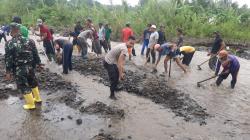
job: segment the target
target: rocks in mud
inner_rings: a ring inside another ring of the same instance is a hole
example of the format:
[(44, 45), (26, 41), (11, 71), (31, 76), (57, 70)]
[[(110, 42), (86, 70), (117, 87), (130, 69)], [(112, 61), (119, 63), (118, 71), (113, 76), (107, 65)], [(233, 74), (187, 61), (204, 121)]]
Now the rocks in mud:
[(237, 52), (237, 56), (238, 56), (245, 59), (250, 60), (250, 51), (240, 51), (242, 52)]
[(82, 103), (86, 100), (81, 98), (82, 97), (77, 97), (77, 92), (68, 91), (64, 91), (64, 96), (63, 96), (58, 100), (62, 103), (65, 103), (66, 105), (71, 107), (72, 108), (76, 109), (82, 105)]
[(77, 90), (71, 87), (73, 87), (71, 83), (70, 82), (66, 82), (61, 76), (56, 73), (53, 73), (49, 72), (49, 69), (47, 69), (43, 71), (37, 73), (37, 77), (39, 80), (39, 87), (45, 89), (45, 90), (49, 90), (53, 92), (53, 91), (62, 90), (72, 90), (76, 91)]
[[(167, 81), (165, 80), (164, 76), (157, 76), (144, 71), (138, 66), (133, 65), (132, 68), (128, 66), (126, 70), (125, 80), (120, 83), (122, 90), (141, 96), (148, 98), (157, 103), (163, 104), (165, 107), (169, 108), (174, 112), (176, 116), (183, 117), (185, 121), (199, 122), (201, 126), (202, 125), (206, 124), (206, 118), (210, 117), (206, 112), (206, 110), (200, 106), (197, 102), (189, 97), (188, 94), (181, 93), (180, 91), (171, 88), (166, 85)], [(94, 59), (82, 62), (81, 59), (75, 57), (73, 60), (75, 62), (74, 69), (84, 75), (92, 75), (99, 76), (101, 79), (98, 81), (109, 87), (109, 79), (106, 71), (103, 65), (103, 60), (99, 58)], [(91, 110), (91, 108), (81, 108), (81, 112), (97, 112), (101, 110)], [(103, 105), (99, 103), (101, 106)]]
[(77, 119), (76, 121), (77, 125), (81, 125), (82, 123), (82, 119)]
[(106, 133), (101, 132), (97, 135), (95, 136), (90, 140), (123, 140), (125, 139), (120, 139), (116, 138), (110, 134), (106, 134)]
[(69, 115), (66, 117), (71, 120), (73, 119), (73, 117)]
[[(77, 96), (77, 90), (76, 86), (73, 86), (70, 82), (66, 82), (61, 76), (56, 73), (53, 73), (49, 72), (49, 69), (45, 69), (45, 70), (38, 72), (36, 72), (36, 76), (38, 80), (39, 85), (39, 89), (48, 91), (47, 95), (52, 95), (56, 93), (60, 97), (59, 100), (60, 102), (64, 103), (69, 106), (73, 108), (78, 108), (85, 100)], [(17, 95), (21, 96), (23, 94), (21, 94), (16, 90), (11, 90), (6, 88), (6, 84), (7, 85), (14, 83), (14, 81), (8, 81), (4, 80), (5, 69), (4, 68), (4, 57), (0, 55), (0, 88), (1, 92), (0, 95), (0, 99), (6, 99), (11, 95), (17, 96)], [(58, 91), (63, 91), (61, 92), (56, 92)]]
[(107, 106), (107, 105), (101, 102), (97, 101), (96, 103), (92, 104), (91, 104), (88, 106), (84, 107), (84, 106), (80, 108), (80, 112), (84, 113), (93, 114), (98, 114), (109, 117), (112, 116), (112, 117), (123, 118), (125, 113), (124, 114), (124, 110), (116, 108), (116, 107)]
[(2, 89), (0, 95), (0, 100), (4, 99), (8, 99), (9, 97), (9, 95), (4, 93), (2, 93)]
[(112, 134), (108, 132), (106, 132), (102, 129), (101, 129), (98, 135), (94, 136), (91, 140), (123, 140), (132, 139), (132, 136), (128, 136), (125, 138), (118, 138), (116, 137)]
[(64, 103), (68, 106), (69, 106), (76, 109), (80, 106), (82, 105), (82, 104), (85, 100), (80, 97), (76, 96), (78, 95), (76, 86), (73, 86), (72, 83), (65, 81), (61, 76), (56, 73), (53, 73), (49, 72), (49, 69), (47, 69), (43, 71), (37, 73), (37, 77), (39, 80), (39, 84), (41, 89), (44, 89), (49, 91), (47, 95), (50, 95), (54, 93), (59, 93), (56, 91), (62, 91), (60, 94), (59, 102)]
[(9, 97), (9, 95), (17, 96), (20, 93), (15, 89), (17, 88), (12, 88), (14, 82), (13, 80), (9, 81), (5, 80), (5, 71), (4, 56), (2, 55), (0, 55), (0, 100), (8, 99)]

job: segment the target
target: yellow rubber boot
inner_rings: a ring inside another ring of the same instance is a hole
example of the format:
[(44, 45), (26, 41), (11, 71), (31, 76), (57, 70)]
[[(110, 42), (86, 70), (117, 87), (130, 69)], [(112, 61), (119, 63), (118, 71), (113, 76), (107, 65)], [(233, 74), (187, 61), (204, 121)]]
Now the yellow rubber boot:
[(28, 93), (30, 94), (25, 94), (24, 97), (26, 103), (27, 104), (23, 105), (23, 107), (25, 110), (35, 109), (35, 105), (32, 93)]
[(34, 96), (34, 101), (38, 103), (42, 102), (39, 91), (38, 87), (36, 87), (32, 89), (32, 92)]

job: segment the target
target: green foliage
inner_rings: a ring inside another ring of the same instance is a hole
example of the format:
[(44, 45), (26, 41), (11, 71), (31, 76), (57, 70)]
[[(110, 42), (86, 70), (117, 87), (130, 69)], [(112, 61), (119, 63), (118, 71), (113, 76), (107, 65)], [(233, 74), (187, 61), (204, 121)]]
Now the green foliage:
[(148, 23), (159, 25), (166, 25), (166, 32), (168, 37), (173, 37), (176, 33), (176, 28), (181, 27), (187, 36), (196, 37), (210, 37), (213, 31), (220, 31), (223, 37), (229, 39), (246, 40), (250, 40), (250, 10), (245, 4), (242, 8), (236, 3), (232, 3), (231, 0), (192, 0), (191, 2), (188, 0), (140, 0), (139, 5), (135, 7), (130, 7), (126, 0), (122, 1), (123, 5), (119, 6), (115, 5), (106, 6), (92, 0), (0, 0), (0, 24), (10, 23), (12, 16), (18, 15), (22, 17), (24, 23), (28, 25), (35, 25), (37, 18), (45, 19), (47, 24), (56, 28), (73, 27), (75, 22), (79, 21), (83, 22), (88, 17), (92, 18), (95, 24), (101, 22), (110, 24), (113, 30), (113, 38), (119, 38), (121, 29), (124, 27), (125, 23), (130, 22), (137, 36), (140, 36)]

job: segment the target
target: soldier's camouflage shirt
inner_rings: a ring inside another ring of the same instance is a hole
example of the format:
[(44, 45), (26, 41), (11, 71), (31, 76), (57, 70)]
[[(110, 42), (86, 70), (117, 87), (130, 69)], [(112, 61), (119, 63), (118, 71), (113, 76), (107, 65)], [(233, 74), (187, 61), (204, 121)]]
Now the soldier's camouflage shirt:
[(15, 74), (15, 69), (18, 67), (30, 66), (34, 68), (37, 67), (35, 66), (41, 63), (41, 62), (35, 43), (32, 39), (25, 38), (20, 35), (16, 36), (18, 37), (14, 37), (5, 44), (5, 56), (6, 72), (10, 72), (14, 74)]

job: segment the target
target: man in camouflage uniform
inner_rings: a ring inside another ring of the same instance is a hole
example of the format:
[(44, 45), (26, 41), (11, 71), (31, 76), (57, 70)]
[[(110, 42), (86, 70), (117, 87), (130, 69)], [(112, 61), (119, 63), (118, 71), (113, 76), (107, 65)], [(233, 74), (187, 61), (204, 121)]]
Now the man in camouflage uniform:
[(41, 67), (41, 62), (35, 44), (35, 42), (29, 39), (22, 37), (21, 33), (20, 32), (20, 24), (15, 23), (11, 23), (10, 28), (11, 26), (11, 33), (12, 39), (6, 43), (5, 49), (5, 53), (6, 75), (6, 80), (10, 80), (12, 74), (15, 78), (16, 84), (17, 84), (17, 88), (24, 94), (24, 98), (26, 102), (26, 104), (22, 107), (25, 109), (35, 109), (35, 102), (42, 102), (39, 92), (38, 87), (38, 83), (35, 75), (35, 71), (34, 70), (36, 66)]

